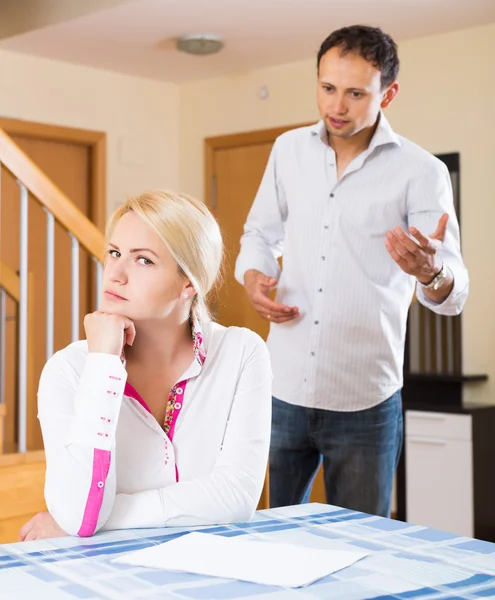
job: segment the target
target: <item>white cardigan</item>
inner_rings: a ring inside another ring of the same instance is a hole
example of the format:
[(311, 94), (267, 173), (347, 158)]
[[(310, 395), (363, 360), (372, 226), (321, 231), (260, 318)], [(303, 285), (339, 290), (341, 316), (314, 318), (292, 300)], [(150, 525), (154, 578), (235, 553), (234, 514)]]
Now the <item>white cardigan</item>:
[(40, 381), (38, 396), (39, 417), (43, 435), (47, 463), (45, 498), (48, 510), (62, 529), (71, 535), (90, 536), (101, 528), (107, 529), (207, 525), (250, 520), (256, 508), (264, 482), (268, 455), (271, 419), (271, 371), (269, 355), (265, 343), (251, 330), (234, 327), (226, 328), (214, 323), (205, 323), (203, 340), (199, 333), (195, 359), (176, 385), (173, 423), (168, 435), (147, 409), (145, 401), (126, 383), (127, 371), (118, 356), (88, 352), (86, 341), (76, 342), (54, 355), (45, 366)]

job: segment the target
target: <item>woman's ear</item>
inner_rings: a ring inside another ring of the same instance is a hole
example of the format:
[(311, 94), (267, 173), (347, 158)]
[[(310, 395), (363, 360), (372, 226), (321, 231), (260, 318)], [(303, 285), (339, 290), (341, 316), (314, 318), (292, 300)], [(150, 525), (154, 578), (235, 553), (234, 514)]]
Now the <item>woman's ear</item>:
[(181, 295), (184, 300), (192, 299), (195, 296), (197, 292), (196, 291), (189, 280), (186, 280), (185, 284), (183, 287)]

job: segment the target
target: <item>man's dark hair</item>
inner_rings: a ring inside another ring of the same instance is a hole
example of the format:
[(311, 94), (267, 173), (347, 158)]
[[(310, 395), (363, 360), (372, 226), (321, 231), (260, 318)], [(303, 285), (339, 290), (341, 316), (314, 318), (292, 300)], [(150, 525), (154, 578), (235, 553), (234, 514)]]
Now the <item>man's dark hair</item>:
[(399, 67), (399, 61), (397, 51), (397, 45), (391, 37), (378, 28), (360, 25), (348, 26), (335, 31), (328, 36), (321, 45), (317, 57), (317, 63), (318, 71), (323, 55), (333, 48), (338, 46), (344, 55), (351, 52), (357, 54), (381, 71), (381, 81), (383, 90), (397, 78)]

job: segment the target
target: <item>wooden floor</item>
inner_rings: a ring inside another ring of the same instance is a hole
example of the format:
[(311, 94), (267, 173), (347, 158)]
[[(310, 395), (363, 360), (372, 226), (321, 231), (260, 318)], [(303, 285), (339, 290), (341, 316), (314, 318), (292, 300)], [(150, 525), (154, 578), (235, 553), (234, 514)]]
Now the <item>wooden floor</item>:
[(46, 510), (44, 499), (45, 457), (43, 450), (21, 454), (14, 454), (0, 455), (0, 544), (18, 541), (19, 530), (24, 523), (37, 513)]

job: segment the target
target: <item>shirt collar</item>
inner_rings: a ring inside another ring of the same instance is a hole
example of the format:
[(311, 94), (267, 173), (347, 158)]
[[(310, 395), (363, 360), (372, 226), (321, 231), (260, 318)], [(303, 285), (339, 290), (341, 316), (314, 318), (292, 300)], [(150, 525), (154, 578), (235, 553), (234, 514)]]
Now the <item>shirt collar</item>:
[[(379, 146), (390, 144), (401, 146), (400, 140), (393, 130), (391, 126), (382, 111), (380, 111), (378, 125), (368, 148), (369, 153)], [(310, 131), (313, 136), (318, 136), (323, 143), (328, 146), (328, 140), (326, 127), (324, 121), (322, 120), (310, 127)]]
[(394, 144), (400, 147), (401, 145), (400, 141), (398, 137), (393, 130), (390, 124), (386, 118), (382, 111), (380, 111), (378, 124), (375, 132), (371, 140), (369, 148), (370, 151), (379, 146), (389, 144)]

